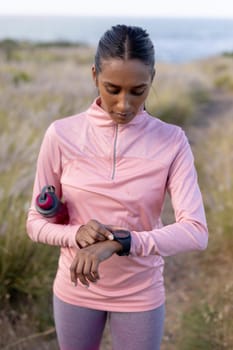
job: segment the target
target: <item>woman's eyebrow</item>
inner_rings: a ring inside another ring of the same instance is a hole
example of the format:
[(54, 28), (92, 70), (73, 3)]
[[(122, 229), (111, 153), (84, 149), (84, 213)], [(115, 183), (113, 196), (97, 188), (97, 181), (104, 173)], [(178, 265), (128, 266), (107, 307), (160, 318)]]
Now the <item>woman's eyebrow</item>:
[(148, 84), (147, 83), (144, 83), (137, 85), (132, 88), (137, 88), (135, 89), (139, 88), (142, 88), (148, 86)]
[(120, 86), (113, 84), (109, 82), (103, 82), (104, 87), (105, 86), (117, 88), (120, 88)]
[[(108, 82), (104, 82), (104, 84), (103, 82), (104, 86), (116, 88), (121, 88), (121, 86), (113, 84), (114, 83)], [(148, 85), (147, 83), (144, 83), (134, 86), (131, 87), (134, 88), (134, 89), (146, 87)]]

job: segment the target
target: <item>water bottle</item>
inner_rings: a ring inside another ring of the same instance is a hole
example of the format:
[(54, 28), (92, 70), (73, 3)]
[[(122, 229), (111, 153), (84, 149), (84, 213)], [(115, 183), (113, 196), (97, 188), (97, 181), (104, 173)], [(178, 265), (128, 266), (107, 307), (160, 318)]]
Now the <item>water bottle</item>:
[(46, 185), (48, 186), (44, 186), (41, 192), (36, 198), (36, 208), (39, 213), (43, 216), (47, 218), (51, 218), (54, 217), (56, 218), (56, 222), (61, 223), (68, 223), (68, 213), (66, 205), (57, 197), (55, 191), (55, 187), (51, 185)]

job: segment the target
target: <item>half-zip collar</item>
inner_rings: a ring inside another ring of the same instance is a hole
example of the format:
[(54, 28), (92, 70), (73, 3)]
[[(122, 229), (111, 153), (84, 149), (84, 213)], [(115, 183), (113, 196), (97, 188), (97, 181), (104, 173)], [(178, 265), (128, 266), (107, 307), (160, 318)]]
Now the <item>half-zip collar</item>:
[(125, 124), (116, 123), (116, 122), (112, 120), (108, 113), (100, 106), (100, 98), (97, 98), (89, 108), (85, 117), (89, 123), (93, 125), (93, 129), (102, 128), (99, 131), (98, 135), (102, 135), (102, 139), (99, 140), (100, 144), (104, 143), (109, 151), (109, 158), (111, 170), (109, 175), (111, 180), (115, 180), (117, 171), (117, 164), (118, 158), (122, 156), (119, 152), (119, 142), (125, 145), (123, 149), (129, 148), (126, 146), (130, 140), (135, 137), (137, 138), (139, 134), (143, 133), (150, 118), (147, 112), (141, 109), (137, 114), (132, 120)]

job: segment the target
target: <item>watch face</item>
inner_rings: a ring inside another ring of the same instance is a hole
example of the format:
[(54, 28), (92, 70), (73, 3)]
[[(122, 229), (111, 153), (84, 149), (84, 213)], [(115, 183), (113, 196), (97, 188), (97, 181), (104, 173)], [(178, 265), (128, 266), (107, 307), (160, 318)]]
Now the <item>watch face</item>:
[(114, 235), (116, 238), (123, 239), (128, 238), (130, 235), (128, 231), (124, 230), (116, 230), (114, 231)]

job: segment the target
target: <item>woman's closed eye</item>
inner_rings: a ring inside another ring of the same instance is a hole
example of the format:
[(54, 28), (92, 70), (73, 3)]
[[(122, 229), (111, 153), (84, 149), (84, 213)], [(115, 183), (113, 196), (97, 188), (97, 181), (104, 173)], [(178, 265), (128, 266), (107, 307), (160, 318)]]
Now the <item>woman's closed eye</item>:
[(143, 95), (146, 89), (144, 87), (143, 91), (142, 89), (138, 90), (132, 90), (131, 93), (132, 95), (139, 96)]
[(120, 89), (116, 88), (118, 89), (114, 88), (107, 88), (106, 86), (106, 91), (110, 94), (111, 94), (115, 95), (120, 93)]
[[(131, 90), (130, 93), (131, 94), (135, 96), (139, 96), (143, 95), (146, 89), (145, 88), (141, 89)], [(117, 88), (107, 88), (106, 86), (106, 91), (110, 94), (115, 95), (119, 94), (121, 91), (121, 89)]]

